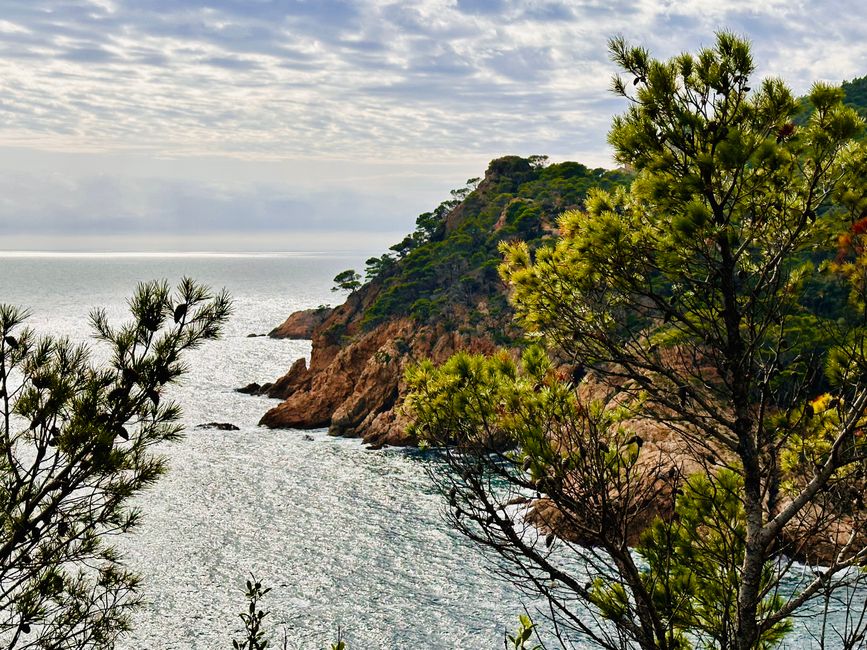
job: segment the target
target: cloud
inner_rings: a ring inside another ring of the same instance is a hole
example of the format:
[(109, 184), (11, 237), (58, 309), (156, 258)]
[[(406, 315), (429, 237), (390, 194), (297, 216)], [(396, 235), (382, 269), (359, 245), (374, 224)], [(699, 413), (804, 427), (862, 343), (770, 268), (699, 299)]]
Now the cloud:
[[(6, 236), (37, 232), (50, 235), (61, 235), (70, 231), (70, 223), (78, 235), (161, 233), (181, 234), (249, 232), (353, 230), (361, 222), (367, 223), (366, 230), (391, 232), (405, 228), (405, 216), (396, 212), (383, 197), (371, 196), (356, 190), (289, 192), (286, 187), (267, 183), (252, 183), (243, 187), (156, 178), (148, 182), (104, 174), (72, 179), (55, 174), (46, 178), (27, 174), (7, 174), (0, 181), (0, 193), (4, 198), (0, 206), (0, 227)], [(32, 201), (33, 196), (44, 197), (39, 203)]]
[[(271, 214), (313, 213), (320, 224), (347, 225), (342, 211), (369, 205), (352, 223), (362, 228), (394, 227), (400, 208), (407, 223), (433, 199), (427, 193), (421, 206), (405, 186), (383, 183), (368, 192), (333, 177), (331, 185), (296, 191), (294, 178), (272, 179), (267, 185), (236, 184), (220, 193), (190, 165), (171, 176), (159, 175), (160, 161), (222, 158), (249, 165), (271, 161), (349, 161), (361, 171), (395, 161), (405, 170), (420, 170), (431, 161), (448, 162), (462, 171), (449, 183), (437, 176), (443, 190), (479, 173), (486, 159), (508, 153), (544, 153), (598, 165), (611, 163), (605, 135), (611, 116), (625, 107), (607, 91), (614, 68), (607, 59), (606, 39), (618, 33), (664, 57), (712, 43), (714, 30), (728, 27), (753, 39), (760, 75), (780, 75), (803, 93), (816, 78), (837, 81), (866, 74), (867, 46), (859, 20), (860, 0), (764, 0), (368, 0), (8, 0), (0, 24), (0, 146), (43, 152), (76, 152), (96, 157), (123, 153), (146, 159), (158, 182), (150, 188), (110, 167), (114, 194), (76, 177), (77, 188), (37, 190), (15, 204), (19, 214), (55, 215), (52, 227), (126, 228), (160, 213), (165, 228), (185, 228), (184, 222), (167, 215), (194, 214), (196, 227), (221, 229), (248, 204), (250, 227), (303, 227), (303, 220), (270, 223)], [(41, 169), (23, 168), (21, 172), (38, 179)], [(3, 217), (9, 225), (16, 217), (7, 209)]]
[[(268, 234), (299, 235), (303, 240), (322, 242), (328, 233), (366, 232), (389, 245), (414, 225), (415, 215), (435, 207), (466, 175), (464, 169), (479, 169), (486, 163), (482, 159), (450, 165), (428, 163), (411, 170), (399, 162), (360, 166), (352, 161), (277, 161), (257, 162), (216, 156), (157, 160), (136, 154), (90, 153), (48, 153), (25, 149), (0, 149), (0, 251), (20, 244), (30, 248), (63, 248), (63, 239), (80, 249), (85, 238), (114, 243), (125, 236), (132, 244), (122, 247), (135, 249), (137, 242), (183, 238), (185, 249), (201, 250), (207, 240), (231, 243), (233, 237), (252, 249), (266, 249), (275, 242)], [(339, 248), (357, 248), (370, 237), (333, 242)]]
[(211, 56), (200, 61), (204, 64), (231, 71), (249, 71), (260, 67), (260, 64), (252, 60), (235, 57), (231, 57)]
[(539, 5), (532, 5), (524, 12), (523, 16), (528, 19), (546, 22), (560, 22), (564, 21), (569, 22), (576, 19), (576, 11), (564, 3), (554, 2), (550, 2)]
[(457, 0), (457, 6), (458, 10), (465, 13), (476, 14), (481, 14), (496, 15), (501, 14), (507, 9), (507, 2), (504, 0)]
[(106, 63), (116, 60), (116, 56), (112, 52), (100, 47), (78, 47), (69, 49), (60, 53), (59, 58), (69, 61), (83, 64), (94, 63)]
[[(613, 67), (606, 60), (606, 38), (620, 32), (666, 56), (710, 41), (715, 28), (724, 24), (753, 38), (764, 72), (784, 74), (802, 91), (815, 76), (844, 78), (858, 75), (867, 50), (846, 16), (846, 2), (829, 18), (816, 20), (822, 8), (808, 3), (771, 1), (758, 5), (737, 0), (624, 0), (572, 2), (536, 0), (419, 0), (415, 2), (328, 0), (286, 2), (130, 0), (79, 2), (12, 2), (1, 27), (6, 47), (0, 54), (1, 93), (12, 107), (0, 128), (0, 141), (55, 142), (58, 147), (150, 148), (172, 156), (218, 150), (234, 156), (381, 156), (411, 159), (420, 155), (451, 156), (463, 151), (496, 153), (494, 145), (512, 143), (520, 149), (547, 143), (546, 124), (560, 122), (570, 131), (580, 131), (588, 116), (582, 111), (563, 111), (561, 107), (591, 98), (602, 106)], [(603, 134), (596, 131), (591, 151), (572, 150), (598, 160), (607, 155)], [(832, 59), (818, 55), (833, 43), (842, 43)], [(209, 131), (216, 123), (225, 129), (219, 135)], [(500, 128), (522, 137), (506, 137)], [(399, 131), (404, 137), (381, 138)]]

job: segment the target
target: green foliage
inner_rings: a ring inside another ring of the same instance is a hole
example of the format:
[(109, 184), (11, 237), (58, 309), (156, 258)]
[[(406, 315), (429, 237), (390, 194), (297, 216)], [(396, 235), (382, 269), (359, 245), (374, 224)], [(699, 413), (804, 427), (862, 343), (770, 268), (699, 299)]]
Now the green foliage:
[[(727, 648), (733, 646), (736, 616), (736, 597), (739, 590), (740, 570), (745, 554), (746, 532), (745, 512), (739, 497), (744, 484), (738, 472), (725, 469), (713, 475), (695, 474), (687, 480), (680, 496), (676, 500), (673, 523), (658, 518), (643, 535), (636, 549), (648, 563), (643, 577), (646, 587), (656, 600), (658, 610), (664, 617), (672, 639), (671, 647)], [(763, 632), (755, 647), (765, 649), (775, 648), (792, 627), (788, 620), (782, 620)], [(765, 566), (763, 590), (771, 591), (760, 604), (764, 614), (776, 612), (785, 600), (773, 591), (771, 566)], [(602, 587), (598, 597), (619, 602), (620, 598), (613, 598)]]
[(844, 82), (841, 87), (844, 92), (844, 102), (849, 106), (855, 108), (862, 117), (867, 118), (867, 76)]
[(248, 601), (248, 606), (247, 610), (239, 614), (244, 626), (244, 637), (241, 641), (233, 640), (232, 644), (233, 650), (266, 650), (270, 644), (265, 631), (262, 626), (263, 619), (270, 613), (260, 609), (260, 600), (270, 592), (272, 588), (263, 588), (261, 583), (252, 575), (246, 582), (246, 597)]
[(227, 294), (212, 295), (206, 288), (185, 278), (174, 292), (164, 283), (141, 284), (129, 303), (132, 321), (118, 327), (110, 324), (104, 311), (96, 310), (90, 316), (96, 339), (107, 354), (103, 363), (93, 361), (89, 349), (59, 338), (41, 337), (25, 326), (27, 313), (11, 305), (0, 305), (0, 578), (0, 635), (6, 648), (111, 648), (116, 638), (129, 628), (128, 612), (138, 604), (139, 576), (125, 568), (110, 539), (135, 529), (141, 516), (130, 501), (156, 482), (166, 469), (165, 460), (153, 451), (155, 447), (179, 439), (180, 406), (164, 399), (164, 390), (184, 374), (183, 354), (218, 336), (232, 308)]
[(519, 627), (516, 635), (507, 635), (507, 647), (516, 650), (543, 650), (541, 645), (528, 646), (535, 630), (536, 626), (532, 621), (529, 616), (523, 614), (519, 616)]
[[(239, 613), (239, 617), (242, 621), (244, 628), (242, 632), (243, 636), (241, 640), (232, 640), (232, 650), (266, 650), (273, 647), (269, 638), (270, 634), (263, 626), (263, 621), (271, 612), (261, 608), (261, 601), (273, 589), (264, 587), (261, 582), (252, 575), (246, 582), (245, 596), (248, 604), (245, 610)], [(331, 650), (348, 650), (348, 646), (342, 639), (341, 631), (338, 627), (337, 641), (330, 646)], [(286, 629), (283, 630), (282, 650), (289, 650), (289, 635)]]
[[(392, 316), (408, 313), (424, 324), (441, 317), (446, 306), (473, 307), (478, 296), (492, 296), (500, 301), (500, 284), (495, 270), (498, 244), (520, 238), (534, 249), (544, 245), (559, 213), (582, 207), (586, 196), (594, 188), (609, 190), (630, 183), (633, 174), (618, 170), (590, 169), (576, 162), (548, 165), (546, 156), (531, 156), (525, 159), (512, 156), (493, 161), (484, 182), (473, 178), (433, 210), (418, 216), (416, 231), (389, 249), (394, 253), (368, 259), (364, 279), (377, 282), (376, 295), (365, 315), (366, 324), (373, 325)], [(723, 72), (735, 78), (743, 91), (752, 64), (746, 51), (729, 38), (730, 62), (725, 65), (738, 66), (737, 74), (711, 70), (711, 63), (684, 56), (668, 63), (667, 72), (658, 61), (653, 73), (664, 91), (680, 83), (671, 73), (687, 69), (697, 85), (682, 90), (698, 101), (704, 101), (710, 116), (716, 108), (708, 104), (711, 93), (722, 91)], [(740, 112), (756, 109), (757, 120), (772, 114), (780, 116), (800, 106), (779, 81), (768, 81), (760, 102)], [(744, 150), (756, 144), (745, 141), (743, 131), (722, 126), (726, 135), (712, 145), (717, 162), (732, 170), (742, 164)], [(708, 209), (700, 202), (694, 202), (676, 214), (671, 232), (684, 240), (706, 231)], [(660, 178), (646, 189), (652, 195), (687, 197), (701, 177), (697, 169), (672, 186)], [(769, 168), (778, 162), (771, 140), (788, 140), (789, 117), (782, 117), (769, 127), (768, 140), (755, 155)], [(867, 77), (843, 84), (845, 102), (864, 114), (867, 104), (864, 99)], [(791, 117), (792, 125), (806, 125), (815, 101), (826, 101), (825, 86), (819, 85), (803, 102), (804, 110)], [(696, 115), (681, 115), (686, 121), (682, 127), (700, 133), (704, 127), (716, 128), (713, 117), (697, 121)], [(335, 289), (354, 291), (360, 287), (359, 278), (348, 274)], [(451, 212), (461, 212), (452, 230), (445, 226)], [(629, 166), (642, 167), (641, 159), (623, 159)], [(641, 140), (629, 140), (622, 144), (637, 150)], [(654, 163), (658, 166), (672, 162), (665, 155)], [(779, 170), (778, 179), (787, 173), (785, 164)], [(650, 112), (663, 110), (666, 103), (662, 102)], [(835, 102), (838, 91), (830, 91)], [(733, 115), (725, 120), (740, 119)]]
[[(852, 108), (863, 118), (867, 118), (867, 77), (863, 77), (844, 82), (840, 87), (844, 104)], [(797, 125), (803, 125), (808, 121), (815, 109), (811, 96), (806, 96), (798, 99), (798, 110), (792, 121)], [(863, 131), (860, 135), (856, 135), (856, 139), (862, 140), (866, 137)]]
[[(366, 314), (366, 323), (373, 325), (393, 315), (409, 313), (423, 323), (442, 317), (444, 307), (464, 306), (471, 310), (480, 295), (505, 304), (496, 270), (499, 258), (497, 247), (500, 242), (518, 237), (541, 244), (559, 212), (567, 208), (580, 206), (588, 190), (593, 187), (610, 187), (625, 183), (630, 178), (626, 173), (591, 169), (576, 163), (565, 163), (547, 166), (545, 156), (527, 158), (509, 157), (492, 161), (484, 182), (471, 178), (466, 187), (452, 192), (452, 198), (433, 211), (419, 215), (416, 232), (390, 248), (398, 258), (387, 255), (368, 260), (367, 281), (376, 281), (377, 294)], [(459, 212), (450, 230), (445, 223), (453, 211)]]
[[(376, 277), (387, 273), (396, 262), (396, 260), (392, 255), (385, 254), (379, 257), (372, 257), (366, 260), (365, 276), (368, 281)], [(403, 250), (399, 244), (397, 250)]]
[[(353, 292), (362, 286), (361, 281), (361, 277), (357, 272), (352, 269), (349, 269), (339, 273), (334, 277), (333, 281), (335, 284), (331, 291), (338, 291), (343, 290)], [(370, 260), (368, 260), (368, 264), (370, 264)]]
[[(667, 647), (673, 650), (726, 648), (734, 646), (737, 615), (736, 610), (741, 568), (745, 554), (746, 532), (745, 515), (739, 495), (744, 486), (738, 472), (725, 469), (713, 475), (697, 474), (689, 478), (678, 492), (671, 521), (658, 517), (642, 535), (636, 549), (646, 563), (640, 575), (644, 588), (650, 596), (665, 628)], [(592, 584), (590, 598), (604, 618), (617, 622), (628, 614), (630, 607), (629, 594), (622, 583), (597, 578)], [(754, 648), (766, 650), (776, 648), (793, 626), (785, 619), (764, 630)], [(772, 589), (773, 574), (769, 566), (765, 568), (763, 589), (771, 592), (762, 602), (760, 609), (766, 614), (778, 611), (785, 600)]]
[[(496, 551), (511, 574), (547, 598), (555, 622), (606, 647), (755, 649), (776, 646), (790, 628), (789, 620), (820, 597), (829, 601), (865, 577), (857, 570), (867, 550), (862, 538), (867, 517), (862, 498), (867, 466), (867, 216), (867, 149), (860, 141), (864, 124), (839, 87), (815, 83), (809, 97), (812, 113), (797, 124), (798, 103), (780, 79), (750, 82), (754, 67), (748, 42), (722, 31), (711, 48), (661, 61), (617, 38), (611, 42), (612, 57), (625, 73), (614, 80), (614, 91), (630, 101), (626, 113), (614, 119), (609, 138), (619, 163), (636, 170), (631, 187), (586, 188), (582, 209), (565, 210), (559, 221), (559, 241), (502, 242), (502, 273), (519, 320), (535, 343), (518, 363), (503, 352), (492, 357), (458, 355), (438, 369), (424, 363), (407, 375), (415, 433), (432, 443), (449, 446), (445, 455), (453, 473), (443, 480), (454, 524), (465, 534)], [(833, 567), (812, 569), (808, 578), (794, 575), (785, 556), (803, 557), (843, 521), (855, 530), (846, 542), (831, 542)], [(503, 513), (515, 498), (538, 494), (531, 520), (546, 533), (544, 548)], [(647, 508), (669, 493), (674, 503), (640, 538), (641, 566), (626, 549)], [(610, 402), (592, 402), (572, 385), (567, 368), (548, 359), (592, 371), (591, 391), (617, 390)], [(505, 223), (514, 229), (535, 203), (506, 193), (498, 207)], [(849, 623), (837, 646), (856, 648), (865, 623), (845, 611)], [(642, 424), (664, 439), (654, 458), (630, 428)], [(525, 172), (522, 185), (569, 172), (553, 167)], [(571, 566), (551, 551), (560, 535), (575, 558)], [(681, 462), (697, 473), (681, 485)]]

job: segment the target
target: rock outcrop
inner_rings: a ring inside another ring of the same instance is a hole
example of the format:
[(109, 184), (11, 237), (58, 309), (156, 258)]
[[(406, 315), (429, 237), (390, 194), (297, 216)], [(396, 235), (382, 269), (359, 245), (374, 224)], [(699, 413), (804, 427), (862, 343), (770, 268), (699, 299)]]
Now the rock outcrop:
[(334, 310), (329, 307), (320, 306), (316, 308), (297, 311), (292, 314), (280, 325), (269, 332), (268, 336), (272, 338), (283, 339), (311, 339), (313, 335), (314, 330), (324, 322), (331, 314)]
[[(284, 401), (267, 412), (260, 421), (264, 426), (301, 429), (327, 427), (332, 434), (359, 437), (374, 445), (416, 443), (406, 432), (407, 421), (399, 407), (407, 389), (403, 380), (406, 367), (427, 358), (439, 364), (460, 350), (478, 353), (493, 352), (515, 329), (495, 268), (500, 256), (497, 247), (502, 238), (518, 234), (503, 228), (508, 223), (502, 213), (514, 196), (540, 207), (546, 220), (572, 204), (589, 178), (597, 179), (599, 173), (573, 163), (543, 171), (527, 159), (511, 156), (492, 161), (482, 181), (457, 204), (445, 203), (436, 211), (440, 223), (405, 239), (410, 245), (396, 258), (383, 257), (382, 273), (349, 295), (345, 303), (333, 309), (321, 308), (296, 312), (269, 334), (276, 338), (311, 338), (312, 350), (309, 366), (299, 359), (280, 380), (257, 387), (253, 385), (238, 390), (279, 398)], [(568, 200), (560, 194), (571, 186)]]
[(225, 431), (236, 431), (240, 430), (238, 426), (230, 423), (220, 422), (210, 422), (208, 423), (203, 423), (195, 426), (195, 429), (200, 430), (205, 430), (209, 429)]
[[(415, 440), (406, 433), (406, 420), (398, 406), (406, 391), (403, 377), (407, 366), (426, 358), (440, 363), (459, 350), (490, 353), (495, 347), (492, 341), (439, 326), (419, 326), (414, 320), (406, 317), (388, 321), (366, 331), (353, 321), (352, 304), (361, 302), (354, 300), (339, 308), (314, 331), (310, 368), (303, 359), (296, 362), (285, 376), (262, 392), (285, 400), (266, 413), (259, 423), (269, 427), (307, 429), (327, 426), (330, 433), (361, 438), (373, 446), (415, 444)], [(350, 341), (341, 345), (334, 341), (336, 331), (352, 332)]]

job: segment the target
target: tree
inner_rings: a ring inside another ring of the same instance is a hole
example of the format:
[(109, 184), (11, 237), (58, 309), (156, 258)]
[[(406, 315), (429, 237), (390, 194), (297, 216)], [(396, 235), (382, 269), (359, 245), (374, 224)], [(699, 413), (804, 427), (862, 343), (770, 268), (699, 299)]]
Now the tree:
[(439, 478), (455, 526), (500, 555), (502, 571), (528, 591), (546, 596), (555, 632), (564, 648), (578, 635), (606, 648), (664, 649), (706, 647), (744, 650), (771, 647), (787, 633), (792, 617), (807, 612), (839, 619), (812, 629), (822, 647), (855, 648), (864, 642), (867, 545), (865, 411), (867, 407), (867, 153), (853, 141), (864, 127), (837, 87), (816, 83), (808, 96), (815, 110), (800, 128), (791, 121), (798, 107), (786, 85), (773, 78), (749, 87), (754, 67), (748, 42), (720, 32), (714, 47), (661, 62), (619, 38), (611, 42), (612, 57), (628, 76), (614, 78), (613, 90), (630, 104), (625, 114), (615, 118), (609, 137), (618, 161), (637, 170), (630, 190), (592, 192), (583, 211), (563, 214), (559, 242), (534, 253), (524, 244), (507, 244), (502, 268), (519, 320), (535, 343), (517, 364), (507, 353), (490, 358), (460, 355), (438, 369), (424, 363), (409, 375), (416, 434), (448, 447), (444, 457), (453, 471)]
[(333, 281), (335, 284), (331, 291), (338, 291), (343, 290), (353, 292), (362, 286), (361, 283), (361, 277), (357, 272), (352, 269), (349, 269), (339, 273), (334, 277)]
[(164, 390), (186, 372), (181, 357), (189, 350), (218, 337), (231, 308), (227, 294), (211, 295), (207, 289), (185, 278), (174, 293), (163, 283), (141, 284), (129, 303), (133, 321), (118, 327), (110, 325), (104, 311), (93, 311), (91, 320), (104, 362), (93, 361), (90, 349), (63, 339), (40, 337), (24, 326), (27, 314), (19, 308), (0, 304), (0, 406), (2, 410), (0, 469), (0, 639), (6, 649), (45, 648), (69, 649), (111, 647), (116, 637), (129, 628), (128, 613), (137, 603), (138, 576), (124, 567), (110, 540), (135, 528), (141, 515), (129, 501), (155, 482), (166, 469), (165, 461), (153, 451), (154, 446), (180, 437), (179, 406), (163, 398)]
[[(365, 273), (365, 280), (370, 281), (387, 273), (393, 269), (397, 261), (394, 256), (386, 253), (379, 257), (371, 257), (366, 260)], [(391, 248), (393, 249), (399, 248), (400, 244)], [(407, 237), (404, 242), (408, 239)]]
[(546, 155), (532, 155), (528, 157), (531, 166), (535, 169), (541, 169), (547, 166), (549, 162), (549, 157)]

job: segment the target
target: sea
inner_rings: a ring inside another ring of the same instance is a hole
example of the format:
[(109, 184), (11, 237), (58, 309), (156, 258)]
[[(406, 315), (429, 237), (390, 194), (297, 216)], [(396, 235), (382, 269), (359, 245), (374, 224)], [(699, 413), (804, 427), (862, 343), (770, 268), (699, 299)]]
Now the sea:
[[(444, 518), (443, 502), (427, 473), (438, 461), (436, 455), (403, 448), (367, 449), (359, 440), (328, 436), (327, 431), (272, 430), (257, 426), (260, 416), (277, 401), (240, 394), (235, 389), (251, 382), (273, 381), (311, 350), (309, 341), (273, 340), (263, 335), (296, 310), (341, 302), (344, 295), (331, 292), (333, 276), (347, 268), (362, 268), (369, 253), (142, 254), (0, 253), (0, 300), (30, 309), (29, 325), (38, 331), (92, 344), (95, 359), (106, 353), (94, 341), (88, 320), (92, 308), (104, 308), (115, 324), (128, 320), (127, 299), (142, 280), (165, 280), (174, 284), (186, 276), (233, 295), (235, 310), (220, 341), (210, 343), (188, 355), (190, 371), (170, 395), (182, 406), (186, 437), (158, 449), (169, 460), (170, 472), (136, 501), (144, 520), (135, 533), (116, 540), (127, 566), (141, 574), (143, 606), (133, 616), (133, 631), (118, 640), (117, 650), (218, 650), (242, 639), (239, 613), (247, 608), (243, 585), (252, 575), (270, 589), (261, 604), (276, 647), (297, 650), (327, 649), (340, 634), (350, 650), (485, 650), (503, 647), (504, 632), (516, 630), (518, 615), (535, 607), (525, 594), (495, 574), (492, 558), (450, 529)], [(808, 628), (815, 625), (809, 614), (782, 648), (815, 648)], [(232, 423), (238, 431), (195, 428), (209, 422)]]
[[(213, 650), (232, 647), (232, 638), (241, 640), (239, 611), (245, 610), (244, 583), (252, 574), (271, 590), (262, 602), (277, 648), (287, 634), (289, 649), (326, 649), (340, 634), (351, 650), (502, 647), (504, 630), (515, 630), (524, 599), (516, 589), (493, 576), (486, 556), (451, 530), (442, 516), (442, 502), (425, 471), (433, 459), (414, 450), (391, 448), (371, 451), (358, 440), (328, 436), (326, 431), (269, 430), (256, 424), (265, 411), (279, 402), (234, 391), (251, 382), (274, 381), (299, 357), (310, 357), (310, 342), (247, 336), (266, 333), (296, 310), (341, 302), (344, 295), (331, 292), (332, 277), (348, 268), (361, 268), (368, 254), (10, 254), (0, 254), (0, 300), (30, 309), (29, 325), (41, 333), (66, 336), (95, 346), (87, 317), (93, 308), (104, 308), (116, 324), (128, 319), (126, 301), (140, 282), (159, 278), (176, 284), (185, 275), (233, 295), (235, 310), (221, 339), (189, 354), (190, 372), (171, 395), (182, 406), (185, 439), (159, 449), (169, 460), (170, 471), (136, 502), (144, 514), (141, 527), (118, 543), (127, 565), (141, 574), (144, 605), (133, 617), (133, 632), (119, 640), (117, 650)], [(239, 427), (239, 431), (199, 430), (195, 425), (222, 421)]]

